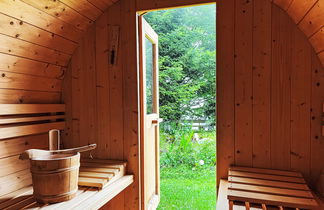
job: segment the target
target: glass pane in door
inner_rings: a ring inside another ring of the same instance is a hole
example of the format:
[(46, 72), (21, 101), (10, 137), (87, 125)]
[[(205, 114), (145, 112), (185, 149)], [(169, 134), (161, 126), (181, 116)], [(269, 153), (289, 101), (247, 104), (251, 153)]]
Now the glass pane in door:
[(154, 94), (154, 82), (153, 84), (154, 78), (154, 65), (153, 60), (154, 62), (153, 48), (154, 46), (152, 42), (147, 38), (145, 38), (145, 46), (146, 66), (146, 104), (147, 114), (150, 114), (154, 112), (154, 103), (153, 105), (154, 98), (153, 100)]

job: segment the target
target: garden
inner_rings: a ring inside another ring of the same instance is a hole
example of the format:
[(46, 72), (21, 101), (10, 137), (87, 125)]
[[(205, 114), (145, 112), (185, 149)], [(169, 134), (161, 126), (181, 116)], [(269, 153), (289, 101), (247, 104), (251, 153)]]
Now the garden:
[(160, 125), (160, 147), (161, 197), (158, 209), (186, 209), (194, 210), (215, 209), (216, 203), (216, 134), (215, 130), (216, 84), (216, 5), (207, 5), (150, 12), (143, 16), (157, 33), (159, 37), (159, 77), (160, 117), (165, 120)]

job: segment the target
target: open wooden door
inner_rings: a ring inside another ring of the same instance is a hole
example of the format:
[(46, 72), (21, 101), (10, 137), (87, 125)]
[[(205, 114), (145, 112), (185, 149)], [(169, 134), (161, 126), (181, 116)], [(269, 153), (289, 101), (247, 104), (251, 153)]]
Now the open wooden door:
[(158, 205), (160, 197), (160, 183), (159, 160), (159, 123), (161, 120), (159, 117), (159, 112), (158, 67), (158, 36), (141, 15), (139, 18), (139, 39), (140, 61), (140, 93), (141, 123), (141, 180), (141, 199), (142, 209), (155, 209)]

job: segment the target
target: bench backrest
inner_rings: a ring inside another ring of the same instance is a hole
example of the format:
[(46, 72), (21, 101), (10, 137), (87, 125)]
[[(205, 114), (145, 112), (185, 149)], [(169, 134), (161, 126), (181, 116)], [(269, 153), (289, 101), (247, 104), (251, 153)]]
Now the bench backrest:
[(65, 127), (65, 104), (0, 104), (0, 186), (1, 184), (0, 192), (0, 196), (7, 194), (29, 185), (32, 183), (29, 168), (29, 161), (23, 161), (18, 159), (19, 154), (28, 149), (34, 148), (41, 149), (48, 149), (48, 130), (55, 129), (63, 130)]

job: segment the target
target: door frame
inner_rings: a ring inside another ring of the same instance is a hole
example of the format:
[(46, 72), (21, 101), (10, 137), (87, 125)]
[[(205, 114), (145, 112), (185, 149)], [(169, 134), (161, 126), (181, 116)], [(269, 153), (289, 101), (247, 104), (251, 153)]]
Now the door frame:
[[(148, 12), (186, 7), (198, 6), (212, 4), (216, 4), (217, 0), (175, 0), (171, 1), (167, 0), (163, 1), (159, 1), (156, 4), (156, 0), (149, 3), (144, 1), (136, 4), (136, 11), (135, 11), (137, 23), (136, 29), (136, 33), (137, 39), (136, 38), (137, 54), (137, 68), (138, 82), (137, 80), (138, 88), (138, 104), (139, 116), (138, 114), (139, 129), (140, 133), (138, 134), (139, 142), (139, 187), (139, 209), (143, 209), (143, 196), (142, 187), (144, 178), (143, 175), (142, 159), (142, 155), (143, 147), (142, 149), (143, 133), (144, 129), (143, 124), (144, 126), (142, 115), (143, 117), (143, 111), (142, 107), (143, 103), (142, 96), (142, 74), (140, 66), (142, 61), (141, 51), (142, 46), (140, 44), (139, 39), (142, 33), (142, 30), (138, 30), (141, 28), (141, 22), (139, 17), (144, 15)], [(219, 179), (218, 174), (216, 169), (216, 186), (218, 189)], [(217, 85), (218, 71), (216, 70), (218, 66), (219, 66), (218, 62), (215, 70), (216, 72), (216, 87)], [(217, 12), (218, 10), (216, 6), (216, 20), (215, 24), (220, 21), (217, 17)], [(218, 95), (218, 91), (216, 91), (216, 100), (217, 102), (219, 97)], [(216, 107), (216, 113), (215, 113), (217, 121), (218, 121), (217, 115), (218, 107)], [(218, 155), (217, 150), (218, 146), (216, 144), (216, 156)], [(217, 36), (216, 38), (216, 51), (217, 49)], [(218, 122), (217, 124), (217, 131), (218, 129)], [(160, 188), (159, 193), (160, 195)]]
[[(145, 198), (144, 185), (145, 181), (144, 164), (145, 155), (144, 152), (145, 146), (144, 148), (145, 129), (147, 129), (148, 123), (147, 116), (151, 119), (159, 118), (159, 94), (158, 90), (153, 92), (153, 101), (156, 101), (156, 103), (153, 102), (153, 113), (148, 115), (147, 115), (146, 110), (146, 99), (143, 94), (145, 90), (146, 80), (146, 73), (142, 66), (144, 66), (143, 61), (145, 58), (143, 54), (144, 51), (142, 42), (143, 43), (145, 38), (149, 39), (153, 45), (153, 57), (155, 58), (153, 62), (153, 69), (154, 73), (153, 82), (153, 87), (159, 87), (158, 80), (158, 37), (154, 31), (151, 27), (145, 20), (142, 15), (138, 15), (138, 38), (139, 56), (139, 83), (140, 115), (140, 175), (140, 181), (141, 209), (156, 209), (159, 203), (160, 199), (160, 175), (159, 152), (159, 121), (158, 119), (156, 125), (153, 125), (155, 130), (155, 137), (156, 141), (155, 150), (156, 154), (155, 159), (155, 165), (157, 166), (155, 170), (156, 178), (156, 193), (149, 201), (146, 207)], [(142, 36), (144, 40), (140, 40)]]

